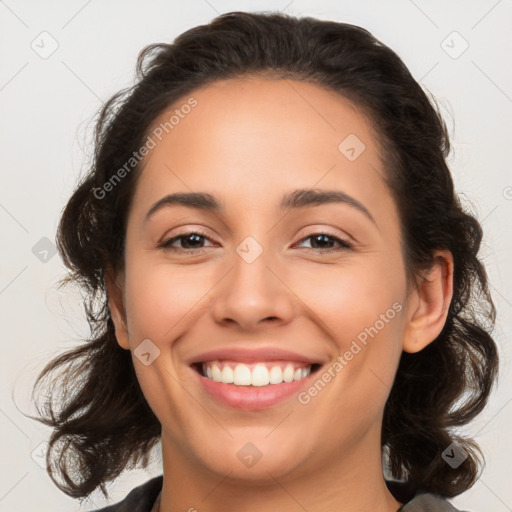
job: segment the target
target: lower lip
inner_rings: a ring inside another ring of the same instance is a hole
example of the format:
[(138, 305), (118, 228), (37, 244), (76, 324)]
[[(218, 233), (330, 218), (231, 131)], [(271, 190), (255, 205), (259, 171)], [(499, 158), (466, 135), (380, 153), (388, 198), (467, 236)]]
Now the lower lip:
[(276, 405), (295, 395), (304, 387), (309, 384), (310, 379), (316, 372), (310, 374), (306, 377), (300, 380), (287, 383), (273, 384), (259, 387), (251, 386), (238, 386), (215, 381), (201, 375), (197, 371), (193, 370), (199, 379), (205, 390), (215, 399), (219, 402), (230, 407), (251, 411), (266, 409)]

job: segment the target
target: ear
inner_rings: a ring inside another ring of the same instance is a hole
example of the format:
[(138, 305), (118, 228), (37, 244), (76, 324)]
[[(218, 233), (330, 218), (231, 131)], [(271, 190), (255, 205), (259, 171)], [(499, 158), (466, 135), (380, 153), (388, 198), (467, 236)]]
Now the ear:
[(129, 350), (130, 348), (127, 326), (123, 295), (123, 287), (121, 283), (123, 279), (123, 275), (121, 274), (115, 275), (112, 269), (108, 269), (105, 274), (105, 278), (108, 301), (110, 311), (115, 327), (116, 338), (119, 345), (123, 348)]
[(418, 279), (416, 287), (409, 296), (407, 324), (404, 335), (403, 348), (405, 352), (414, 353), (420, 351), (437, 338), (445, 324), (453, 294), (453, 256), (449, 250), (439, 250), (434, 253), (434, 264), (425, 275)]

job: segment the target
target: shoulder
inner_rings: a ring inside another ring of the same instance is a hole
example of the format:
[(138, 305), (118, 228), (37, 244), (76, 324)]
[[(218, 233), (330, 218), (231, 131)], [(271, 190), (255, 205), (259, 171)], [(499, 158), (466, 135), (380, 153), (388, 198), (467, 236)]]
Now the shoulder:
[(150, 512), (157, 497), (162, 488), (163, 479), (163, 475), (159, 475), (132, 489), (123, 500), (117, 503), (101, 509), (97, 509), (89, 512)]
[(435, 494), (423, 493), (418, 495), (399, 509), (402, 512), (465, 512), (455, 508), (445, 499)]
[(470, 512), (468, 511), (461, 511), (453, 506), (444, 498), (435, 494), (423, 492), (411, 483), (406, 481), (402, 481), (386, 480), (386, 484), (396, 500), (405, 504), (396, 512)]

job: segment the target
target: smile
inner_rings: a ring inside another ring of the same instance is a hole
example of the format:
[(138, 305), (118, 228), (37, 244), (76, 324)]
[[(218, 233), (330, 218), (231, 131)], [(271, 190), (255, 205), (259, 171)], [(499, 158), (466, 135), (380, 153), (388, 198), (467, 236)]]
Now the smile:
[(305, 378), (319, 365), (289, 362), (284, 361), (280, 362), (275, 361), (265, 362), (260, 362), (249, 364), (231, 361), (208, 361), (201, 364), (201, 372), (202, 376), (217, 382), (239, 386), (253, 386), (258, 387), (288, 383), (301, 380)]
[(212, 360), (191, 364), (193, 372), (199, 380), (198, 384), (214, 402), (225, 407), (251, 411), (263, 410), (274, 407), (297, 395), (304, 387), (308, 386), (313, 375), (323, 365), (319, 364), (310, 364), (306, 362), (274, 361), (246, 362), (222, 360)]

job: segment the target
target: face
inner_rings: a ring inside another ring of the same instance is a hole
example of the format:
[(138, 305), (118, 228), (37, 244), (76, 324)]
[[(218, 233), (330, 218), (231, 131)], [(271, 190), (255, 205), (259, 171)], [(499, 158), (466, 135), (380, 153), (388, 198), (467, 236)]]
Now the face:
[[(171, 107), (154, 122), (155, 129), (193, 96), (197, 104), (183, 110), (171, 129), (158, 130), (135, 191), (127, 223), (124, 272), (117, 277), (122, 293), (126, 330), (116, 316), (116, 335), (121, 346), (132, 351), (133, 363), (144, 395), (161, 423), (163, 456), (194, 466), (196, 470), (255, 481), (268, 478), (268, 472), (281, 481), (344, 461), (379, 452), (382, 416), (403, 347), (406, 328), (407, 290), (398, 213), (385, 181), (377, 139), (368, 122), (349, 101), (310, 83), (252, 77), (220, 81), (193, 93)], [(209, 194), (199, 205), (166, 197), (176, 194)]]

